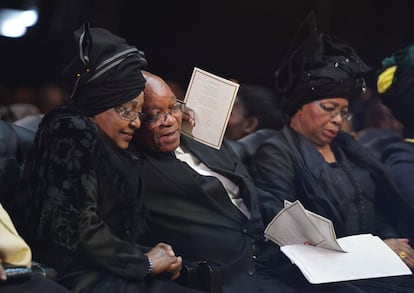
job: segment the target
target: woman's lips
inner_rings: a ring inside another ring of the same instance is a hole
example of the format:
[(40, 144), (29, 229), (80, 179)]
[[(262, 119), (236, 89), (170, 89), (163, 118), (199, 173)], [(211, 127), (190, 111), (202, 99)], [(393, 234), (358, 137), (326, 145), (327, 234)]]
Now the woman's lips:
[(332, 139), (336, 137), (338, 133), (339, 132), (335, 130), (331, 130), (326, 129), (323, 133), (328, 137)]

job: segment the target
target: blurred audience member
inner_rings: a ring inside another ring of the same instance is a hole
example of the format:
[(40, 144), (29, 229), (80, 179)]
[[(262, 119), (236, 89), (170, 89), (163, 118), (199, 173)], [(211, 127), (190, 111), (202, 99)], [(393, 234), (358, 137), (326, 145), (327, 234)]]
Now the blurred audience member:
[(36, 102), (37, 96), (36, 89), (33, 87), (26, 85), (19, 85), (14, 89), (13, 102), (13, 103), (18, 104), (33, 104), (33, 106)]
[(357, 138), (360, 143), (369, 148), (378, 159), (380, 159), (386, 146), (392, 142), (401, 140), (402, 136), (402, 124), (396, 119), (388, 108), (378, 99), (376, 98), (366, 103), (366, 115), (363, 128), (357, 133)]
[(9, 105), (11, 102), (12, 104), (12, 94), (10, 89), (7, 85), (3, 84), (0, 84), (0, 106), (2, 106)]
[(283, 120), (282, 115), (278, 107), (278, 98), (273, 90), (264, 86), (249, 84), (241, 84), (228, 123), (225, 134), (225, 138), (232, 140), (238, 140), (259, 129), (281, 129), (283, 125)]
[(13, 113), (15, 118), (14, 121), (16, 121), (29, 116), (41, 114), (38, 108), (33, 104), (27, 103), (15, 103), (9, 106), (10, 109)]
[[(36, 92), (33, 87), (25, 86), (18, 86), (10, 98), (5, 98), (8, 102), (5, 104), (0, 104), (0, 119), (5, 121), (12, 122), (23, 118), (32, 115), (36, 115), (40, 113), (40, 112), (37, 106), (35, 106), (36, 98)], [(13, 91), (8, 91), (3, 87), (4, 94), (10, 93)]]
[(38, 95), (38, 99), (37, 104), (41, 113), (44, 114), (50, 111), (60, 105), (63, 104), (64, 98), (64, 93), (62, 87), (56, 84), (52, 83), (48, 83), (43, 85), (39, 88)]
[(36, 115), (40, 114), (39, 110), (35, 105), (26, 103), (18, 103), (9, 105), (1, 106), (0, 107), (0, 119), (5, 121), (12, 122), (22, 119), (29, 116)]
[(364, 123), (364, 129), (376, 128), (385, 129), (398, 133), (402, 133), (403, 126), (393, 115), (388, 107), (384, 105), (380, 99), (376, 98), (368, 102), (366, 110), (366, 115)]
[(378, 79), (378, 93), (383, 102), (390, 110), (394, 117), (400, 121), (404, 127), (403, 132), (403, 138), (388, 145), (384, 151), (382, 159), (386, 167), (394, 177), (403, 194), (413, 209), (414, 207), (414, 186), (413, 182), (414, 176), (414, 44), (396, 52), (382, 61), (382, 67), (379, 72)]
[(275, 91), (264, 86), (252, 84), (241, 84), (229, 119), (225, 134), (225, 139), (229, 140), (229, 144), (234, 150), (248, 170), (250, 174), (254, 177), (254, 168), (252, 167), (251, 160), (253, 155), (261, 144), (264, 141), (270, 136), (283, 127), (284, 119), (282, 114), (279, 109), (278, 105), (279, 101)]

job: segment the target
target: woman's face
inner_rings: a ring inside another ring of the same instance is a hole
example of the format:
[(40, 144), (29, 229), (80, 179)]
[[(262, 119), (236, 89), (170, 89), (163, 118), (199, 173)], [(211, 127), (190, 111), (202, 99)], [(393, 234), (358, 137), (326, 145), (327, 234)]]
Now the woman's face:
[[(142, 91), (136, 98), (119, 106), (120, 107), (111, 108), (90, 118), (99, 128), (104, 135), (116, 146), (121, 149), (127, 149), (136, 129), (140, 128), (141, 122), (138, 113), (141, 112), (144, 100), (144, 94)], [(132, 120), (124, 117), (126, 117), (125, 113), (137, 118)]]
[(293, 129), (302, 134), (313, 144), (318, 147), (323, 147), (327, 145), (336, 137), (342, 126), (345, 120), (349, 118), (350, 114), (348, 112), (348, 100), (343, 98), (329, 98), (308, 103), (303, 106), (293, 116), (290, 124)]

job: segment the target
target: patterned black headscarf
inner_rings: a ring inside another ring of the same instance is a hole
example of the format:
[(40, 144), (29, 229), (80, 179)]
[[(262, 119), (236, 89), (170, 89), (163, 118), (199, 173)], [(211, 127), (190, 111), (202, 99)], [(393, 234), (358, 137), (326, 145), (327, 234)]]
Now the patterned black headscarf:
[(275, 75), (276, 89), (281, 97), (281, 110), (291, 117), (302, 105), (313, 101), (331, 97), (340, 97), (348, 99), (352, 99), (358, 96), (365, 88), (365, 82), (362, 75), (372, 70), (359, 57), (353, 48), (340, 39), (318, 32), (314, 14), (310, 13), (300, 27), (289, 47), (286, 57)]
[(133, 99), (143, 91), (145, 84), (145, 80), (140, 70), (147, 64), (143, 52), (139, 51), (136, 47), (128, 45), (125, 39), (115, 35), (104, 29), (100, 28), (90, 28), (87, 22), (82, 27), (74, 32), (74, 39), (78, 52), (72, 61), (66, 68), (63, 73), (64, 78), (68, 84), (70, 96), (75, 106), (81, 110), (88, 116), (92, 116), (102, 112), (108, 109), (122, 104)]

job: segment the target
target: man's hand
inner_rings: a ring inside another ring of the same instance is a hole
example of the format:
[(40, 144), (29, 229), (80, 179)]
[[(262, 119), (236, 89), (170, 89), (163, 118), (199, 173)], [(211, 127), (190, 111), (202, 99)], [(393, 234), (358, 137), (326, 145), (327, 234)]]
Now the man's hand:
[(195, 112), (185, 104), (183, 104), (182, 109), (183, 113), (182, 114), (182, 129), (189, 134), (191, 134), (194, 126), (195, 126), (196, 123), (195, 118)]
[(179, 277), (182, 266), (182, 258), (176, 256), (171, 246), (167, 244), (163, 243), (159, 243), (146, 254), (152, 263), (153, 267), (152, 274), (156, 276), (157, 275), (162, 276), (164, 275), (173, 280), (177, 279)]

